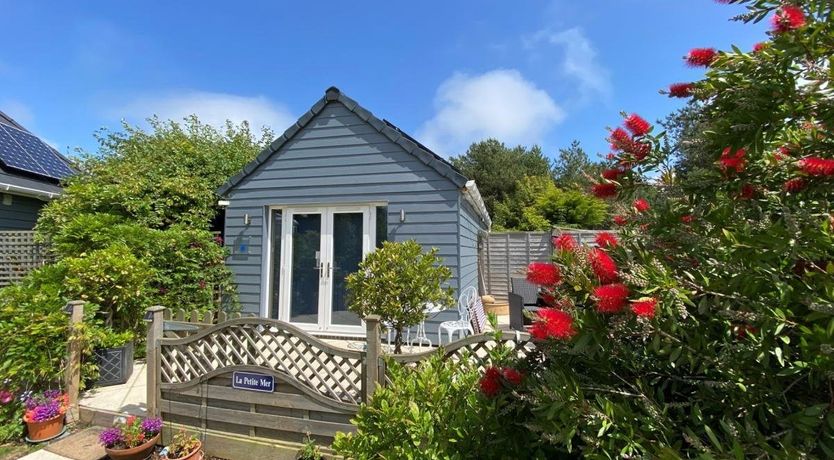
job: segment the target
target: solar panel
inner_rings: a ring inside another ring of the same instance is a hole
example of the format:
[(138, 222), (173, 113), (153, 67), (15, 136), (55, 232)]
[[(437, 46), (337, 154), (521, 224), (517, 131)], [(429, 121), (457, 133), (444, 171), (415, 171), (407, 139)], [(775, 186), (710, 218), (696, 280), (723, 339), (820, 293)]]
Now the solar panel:
[(0, 124), (0, 160), (10, 167), (57, 179), (62, 179), (73, 174), (72, 170), (60, 156), (50, 147), (38, 138), (30, 133), (10, 126)]

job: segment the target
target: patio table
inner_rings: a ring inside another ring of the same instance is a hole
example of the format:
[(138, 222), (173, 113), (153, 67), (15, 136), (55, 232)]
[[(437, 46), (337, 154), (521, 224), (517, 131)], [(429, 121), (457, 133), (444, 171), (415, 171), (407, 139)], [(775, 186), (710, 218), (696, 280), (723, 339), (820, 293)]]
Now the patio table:
[(433, 346), (431, 341), (428, 337), (425, 328), (426, 319), (432, 318), (440, 312), (444, 310), (444, 306), (439, 304), (431, 303), (432, 302), (426, 304), (424, 308), (425, 316), (423, 320), (418, 324), (414, 341), (412, 341), (410, 337), (411, 331), (408, 332), (406, 343), (413, 346), (415, 342), (418, 344), (427, 343), (429, 347)]

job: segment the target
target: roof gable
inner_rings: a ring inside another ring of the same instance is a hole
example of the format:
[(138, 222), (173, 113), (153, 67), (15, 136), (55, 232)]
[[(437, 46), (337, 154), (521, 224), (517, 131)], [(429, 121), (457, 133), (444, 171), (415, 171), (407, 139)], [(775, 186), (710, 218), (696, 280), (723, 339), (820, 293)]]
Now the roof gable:
[(443, 177), (449, 180), (460, 188), (464, 188), (468, 181), (455, 167), (388, 121), (379, 119), (352, 99), (343, 94), (337, 87), (331, 87), (326, 91), (324, 96), (279, 137), (272, 142), (270, 146), (266, 148), (250, 163), (218, 189), (217, 194), (225, 195), (239, 184), (280, 149), (306, 126), (330, 103), (336, 102), (340, 103), (359, 118), (366, 122), (381, 134), (404, 150), (435, 170)]

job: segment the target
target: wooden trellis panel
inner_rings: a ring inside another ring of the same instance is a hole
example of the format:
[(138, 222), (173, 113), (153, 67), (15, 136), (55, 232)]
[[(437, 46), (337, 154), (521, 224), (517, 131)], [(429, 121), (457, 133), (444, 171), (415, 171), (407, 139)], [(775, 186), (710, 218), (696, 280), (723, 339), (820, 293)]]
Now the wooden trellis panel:
[(47, 252), (43, 246), (34, 242), (35, 231), (0, 231), (0, 287), (7, 286), (24, 278), (30, 271), (46, 264), (51, 260)]

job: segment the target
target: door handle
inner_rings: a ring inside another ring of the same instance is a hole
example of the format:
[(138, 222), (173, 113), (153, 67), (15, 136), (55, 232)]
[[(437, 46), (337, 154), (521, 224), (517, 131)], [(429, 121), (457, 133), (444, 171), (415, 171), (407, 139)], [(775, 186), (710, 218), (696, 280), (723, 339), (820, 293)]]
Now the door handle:
[(325, 273), (325, 277), (328, 278), (330, 277), (331, 266), (329, 261), (327, 264), (327, 267)]
[(324, 275), (323, 272), (324, 264), (321, 262), (319, 262), (317, 266), (314, 268), (319, 271), (319, 276), (321, 279)]

